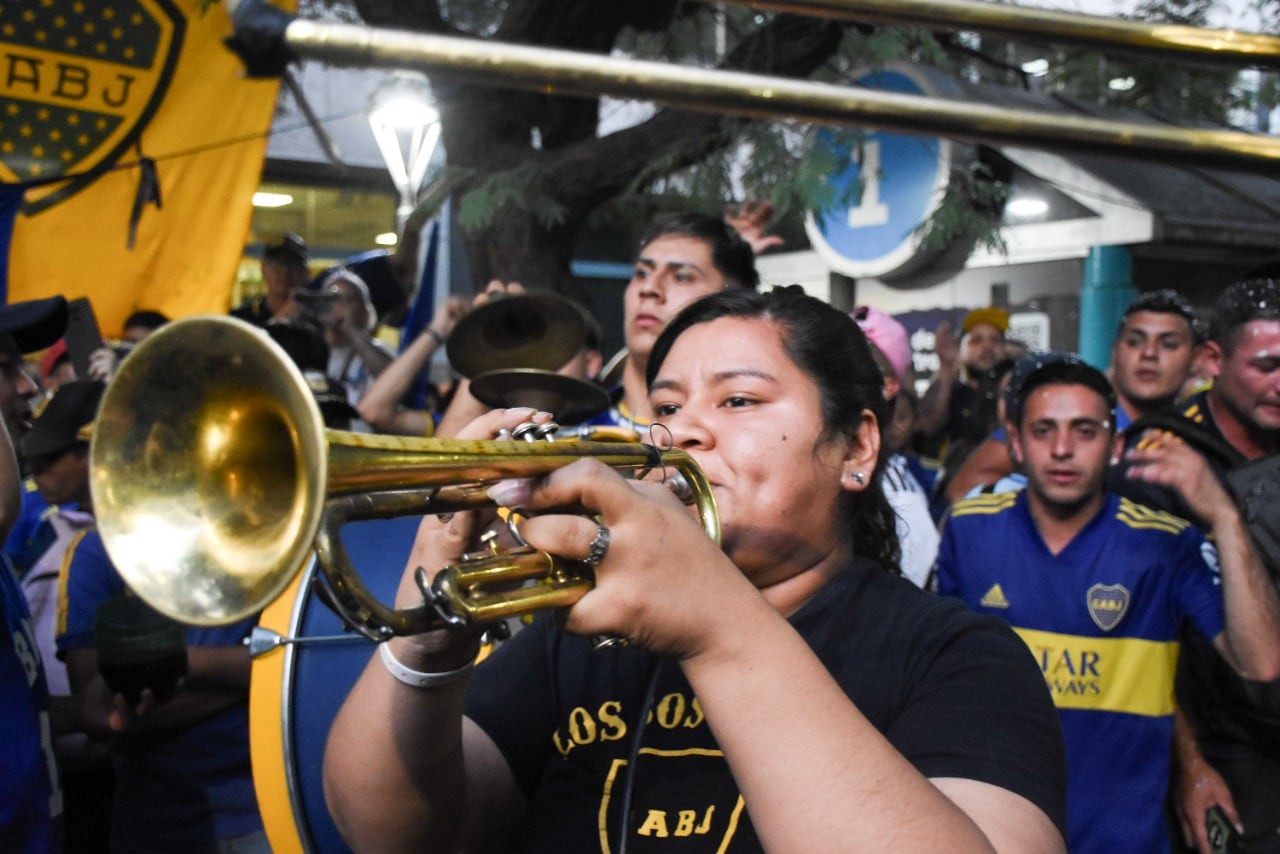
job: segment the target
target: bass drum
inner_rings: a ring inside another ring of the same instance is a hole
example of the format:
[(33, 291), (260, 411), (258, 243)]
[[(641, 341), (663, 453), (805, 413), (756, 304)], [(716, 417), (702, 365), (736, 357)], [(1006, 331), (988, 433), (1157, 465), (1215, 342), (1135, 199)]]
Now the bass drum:
[[(281, 645), (255, 657), (252, 668), (250, 703), (250, 734), (254, 781), (261, 815), (274, 854), (293, 852), (349, 852), (325, 806), (321, 777), (324, 749), (330, 725), (346, 696), (375, 651), (375, 644), (356, 633), (344, 630), (341, 619), (322, 602), (315, 592), (320, 570), (313, 556), (305, 571), (261, 615), (259, 627), (298, 641)], [(378, 601), (391, 604), (421, 517), (399, 517), (391, 519), (350, 522), (342, 528), (342, 540), (364, 585)]]

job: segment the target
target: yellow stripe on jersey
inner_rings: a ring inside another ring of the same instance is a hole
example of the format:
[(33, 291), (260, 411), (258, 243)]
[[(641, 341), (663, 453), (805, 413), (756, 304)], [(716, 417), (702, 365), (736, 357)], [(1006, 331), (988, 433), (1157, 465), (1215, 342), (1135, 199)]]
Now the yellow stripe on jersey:
[(1175, 535), (1179, 534), (1190, 525), (1188, 521), (1167, 512), (1155, 510), (1122, 497), (1116, 516), (1117, 520), (1134, 529), (1149, 529), (1162, 530)]
[(58, 590), (55, 617), (56, 624), (55, 637), (66, 633), (68, 617), (68, 594), (67, 589), (69, 578), (70, 566), (77, 548), (90, 529), (86, 528), (75, 533), (65, 549), (60, 567), (58, 579)]
[(1174, 713), (1173, 683), (1179, 645), (1176, 641), (1161, 642), (1135, 638), (1096, 638), (1013, 627), (1030, 649), (1039, 665), (1055, 704), (1058, 708), (1127, 713), (1146, 716), (1165, 716)]
[(984, 494), (964, 499), (955, 503), (950, 510), (950, 516), (955, 517), (967, 515), (987, 515), (999, 513), (1013, 506), (1017, 499), (1019, 491), (991, 494)]

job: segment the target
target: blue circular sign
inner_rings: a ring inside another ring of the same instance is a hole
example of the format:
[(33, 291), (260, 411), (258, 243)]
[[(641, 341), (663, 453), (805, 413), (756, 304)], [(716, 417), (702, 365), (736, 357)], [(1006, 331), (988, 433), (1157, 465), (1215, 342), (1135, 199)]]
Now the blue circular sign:
[[(824, 130), (818, 136), (835, 151), (840, 162), (846, 164), (831, 178), (838, 192), (861, 187), (860, 202), (852, 207), (809, 213), (805, 225), (816, 252), (836, 271), (855, 277), (880, 277), (902, 275), (937, 252), (920, 253), (918, 228), (932, 215), (942, 201), (950, 175), (951, 145), (947, 140), (885, 132), (867, 133), (858, 145), (838, 144), (832, 131)], [(881, 70), (860, 78), (858, 83), (864, 87), (916, 95), (927, 94), (923, 85), (906, 70)]]

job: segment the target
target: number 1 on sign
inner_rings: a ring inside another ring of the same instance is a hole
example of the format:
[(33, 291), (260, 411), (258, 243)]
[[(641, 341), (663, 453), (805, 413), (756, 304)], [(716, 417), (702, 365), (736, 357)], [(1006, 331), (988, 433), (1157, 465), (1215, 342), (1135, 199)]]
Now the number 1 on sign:
[(868, 140), (861, 147), (861, 158), (856, 151), (854, 157), (855, 161), (860, 160), (861, 197), (858, 205), (848, 210), (848, 224), (850, 228), (857, 228), (884, 225), (888, 222), (889, 212), (887, 206), (880, 202), (880, 143), (875, 140)]

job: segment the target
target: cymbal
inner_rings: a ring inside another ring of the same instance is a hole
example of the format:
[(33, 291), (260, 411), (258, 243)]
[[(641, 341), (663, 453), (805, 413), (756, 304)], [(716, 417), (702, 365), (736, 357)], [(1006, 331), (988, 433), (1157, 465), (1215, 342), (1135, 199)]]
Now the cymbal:
[(534, 369), (507, 369), (488, 372), (472, 379), (470, 389), (476, 398), (487, 405), (496, 408), (527, 406), (551, 413), (557, 421), (566, 424), (577, 424), (602, 412), (609, 407), (610, 400), (604, 389), (594, 383), (550, 371)]
[(554, 371), (560, 368), (584, 346), (587, 326), (581, 310), (567, 298), (547, 291), (501, 296), (471, 311), (460, 320), (446, 342), (446, 351), (450, 364), (462, 375), (471, 379), (492, 371), (512, 369), (531, 369)]

